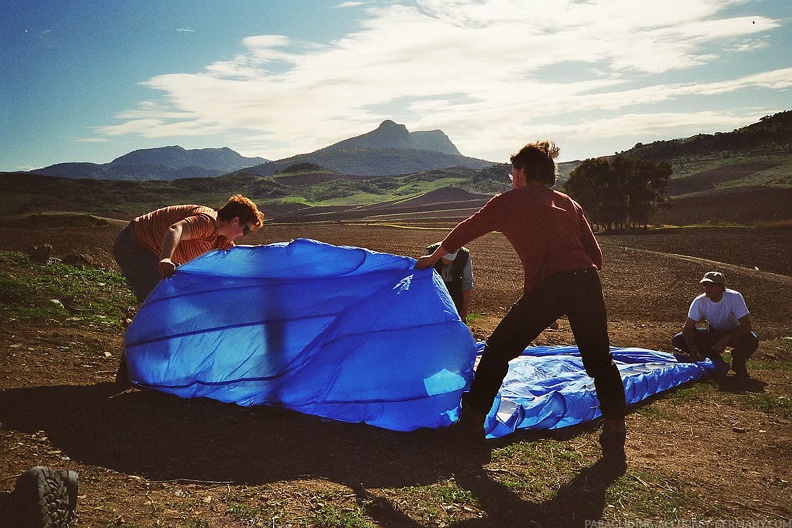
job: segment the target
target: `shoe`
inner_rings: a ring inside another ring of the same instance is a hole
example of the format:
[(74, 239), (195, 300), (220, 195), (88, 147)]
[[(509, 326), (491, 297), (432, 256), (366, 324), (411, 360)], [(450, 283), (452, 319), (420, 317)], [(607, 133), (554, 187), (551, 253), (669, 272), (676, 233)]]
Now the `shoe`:
[(463, 397), (459, 420), (449, 426), (446, 431), (454, 445), (462, 449), (467, 449), (478, 450), (486, 446), (486, 434), (484, 424), (485, 424), (486, 414), (479, 411), (470, 404), (465, 404), (465, 398)]
[(746, 388), (750, 379), (747, 369), (743, 366), (740, 370), (737, 370), (735, 376), (734, 380), (735, 384), (735, 390), (739, 392), (745, 391)]
[(710, 373), (711, 377), (718, 381), (722, 381), (725, 380), (726, 376), (729, 371), (730, 367), (729, 363), (725, 362), (720, 355), (716, 355), (712, 356), (709, 356), (709, 358), (713, 364), (714, 368)]
[(459, 420), (456, 424), (460, 430), (471, 434), (472, 435), (477, 435), (484, 439), (485, 436), (485, 430), (484, 426), (486, 417), (486, 414), (477, 410), (470, 405), (463, 405), (461, 411)]
[(12, 504), (17, 513), (18, 525), (27, 528), (65, 528), (74, 520), (77, 503), (78, 487), (78, 477), (76, 471), (64, 470), (54, 470), (45, 466), (36, 466), (27, 470), (17, 479), (15, 489), (12, 495)]
[(613, 456), (625, 458), (625, 453), (624, 449), (626, 438), (626, 426), (623, 418), (621, 419), (605, 419), (600, 433), (599, 440), (602, 450), (604, 456), (608, 457)]

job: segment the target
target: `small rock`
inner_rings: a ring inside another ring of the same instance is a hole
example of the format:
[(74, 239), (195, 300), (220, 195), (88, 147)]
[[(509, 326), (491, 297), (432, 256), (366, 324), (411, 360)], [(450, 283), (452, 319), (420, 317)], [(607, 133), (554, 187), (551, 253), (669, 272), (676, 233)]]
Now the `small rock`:
[(51, 256), (53, 249), (52, 245), (46, 244), (40, 246), (35, 246), (28, 248), (27, 252), (33, 262), (43, 264), (47, 264)]

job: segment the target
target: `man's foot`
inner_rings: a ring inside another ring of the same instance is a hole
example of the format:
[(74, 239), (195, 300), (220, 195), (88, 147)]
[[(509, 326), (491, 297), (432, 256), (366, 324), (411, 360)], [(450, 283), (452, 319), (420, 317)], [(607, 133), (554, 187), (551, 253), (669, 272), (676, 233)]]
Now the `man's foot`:
[(714, 368), (711, 373), (711, 376), (716, 380), (721, 381), (725, 379), (730, 367), (729, 363), (726, 363), (720, 355), (713, 355), (708, 357), (712, 361)]
[(486, 415), (473, 408), (470, 404), (466, 405), (463, 401), (459, 419), (445, 430), (449, 436), (449, 440), (454, 443), (455, 446), (460, 448), (477, 450), (486, 447), (486, 435), (484, 426)]
[(603, 454), (603, 456), (608, 456), (625, 457), (624, 449), (626, 438), (626, 425), (624, 419), (605, 419), (600, 434), (599, 439)]
[(744, 366), (736, 372), (734, 380), (735, 380), (735, 389), (738, 391), (744, 391), (749, 383), (750, 377), (748, 373), (746, 368)]
[(462, 432), (470, 434), (470, 435), (485, 438), (485, 431), (484, 426), (486, 418), (486, 414), (479, 411), (470, 405), (465, 405), (463, 402), (459, 421), (455, 425)]

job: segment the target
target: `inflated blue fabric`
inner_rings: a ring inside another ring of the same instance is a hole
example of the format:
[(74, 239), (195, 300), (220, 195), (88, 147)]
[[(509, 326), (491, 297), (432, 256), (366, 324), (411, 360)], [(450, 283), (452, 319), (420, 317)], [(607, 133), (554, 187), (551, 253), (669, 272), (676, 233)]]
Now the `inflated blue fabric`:
[[(212, 251), (180, 267), (173, 278), (162, 281), (142, 306), (126, 334), (126, 351), (131, 380), (138, 385), (188, 398), (207, 397), (244, 406), (267, 404), (346, 422), (360, 422), (398, 431), (447, 426), (457, 420), (462, 391), (469, 387), (477, 354), (483, 349), (459, 318), (440, 277), (432, 270), (414, 270), (415, 259), (350, 247), (339, 247), (303, 238), (291, 242), (259, 246), (238, 246), (228, 251)], [(552, 429), (581, 423), (600, 417), (593, 380), (586, 375), (577, 347), (529, 347), (513, 362), (485, 425), (488, 438), (502, 437), (519, 429)], [(628, 403), (634, 403), (665, 390), (704, 376), (711, 363), (678, 363), (672, 354), (634, 348), (612, 349), (623, 379)]]
[[(585, 372), (579, 350), (573, 346), (555, 346), (551, 347), (527, 347), (520, 357), (510, 362), (508, 373), (485, 423), (488, 438), (502, 437), (520, 429), (553, 429), (579, 424), (601, 417), (593, 381)], [(612, 354), (623, 381), (627, 403), (633, 404), (666, 390), (703, 377), (714, 367), (709, 360), (696, 363), (680, 363), (673, 354), (638, 348), (612, 348)], [(484, 343), (477, 343), (479, 354), (483, 349)]]
[(440, 277), (432, 270), (415, 270), (415, 259), (348, 247), (338, 247), (303, 238), (291, 242), (259, 246), (243, 246), (210, 252), (181, 266), (171, 279), (161, 281), (138, 312), (126, 334), (126, 351), (131, 379), (135, 384), (188, 398), (205, 397), (241, 405), (269, 404), (347, 422), (360, 422), (395, 430), (448, 426), (456, 420), (462, 391), (472, 379), (476, 348), (473, 336), (461, 321)]

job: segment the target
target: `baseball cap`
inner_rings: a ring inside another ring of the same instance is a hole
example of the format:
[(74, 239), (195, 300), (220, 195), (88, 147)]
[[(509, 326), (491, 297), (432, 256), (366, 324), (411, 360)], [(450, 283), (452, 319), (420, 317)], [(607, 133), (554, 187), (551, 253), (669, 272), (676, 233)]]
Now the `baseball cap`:
[(715, 271), (712, 271), (705, 273), (704, 277), (700, 280), (700, 284), (712, 284), (725, 285), (725, 278), (723, 274), (719, 272)]
[(450, 261), (452, 261), (456, 258), (457, 254), (457, 252), (453, 253), (448, 253), (442, 256), (444, 257), (441, 258), (444, 258)]

